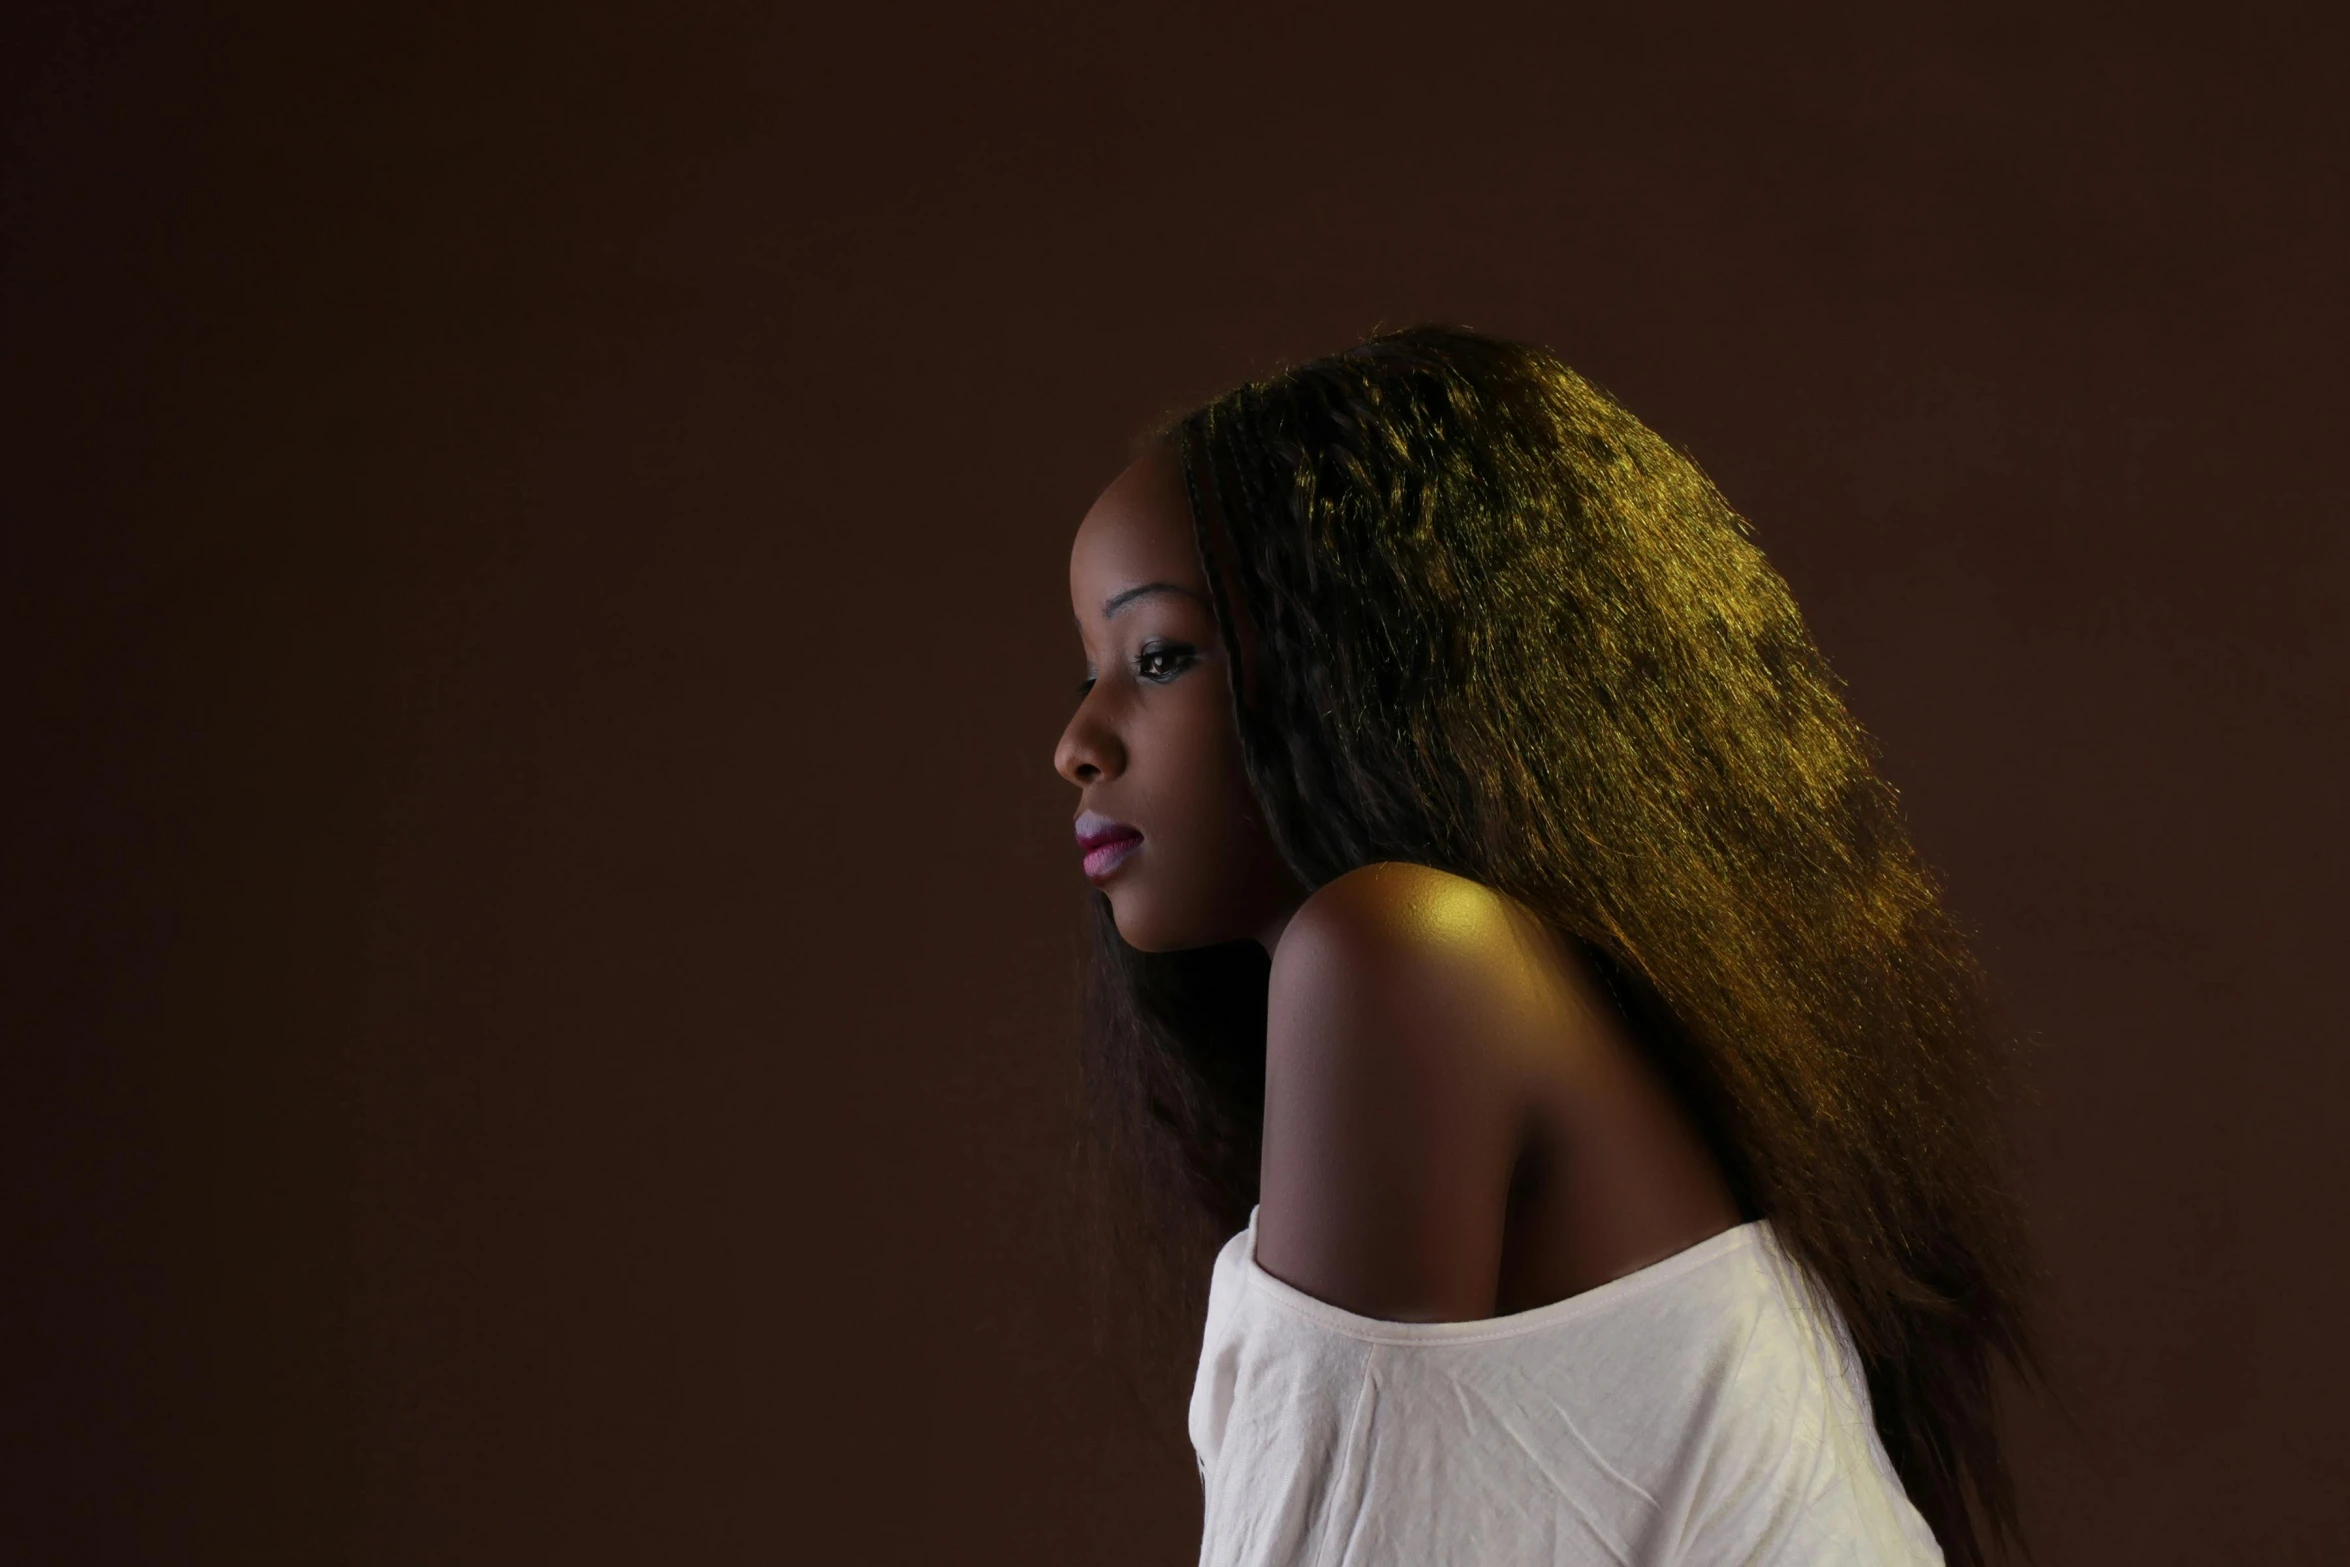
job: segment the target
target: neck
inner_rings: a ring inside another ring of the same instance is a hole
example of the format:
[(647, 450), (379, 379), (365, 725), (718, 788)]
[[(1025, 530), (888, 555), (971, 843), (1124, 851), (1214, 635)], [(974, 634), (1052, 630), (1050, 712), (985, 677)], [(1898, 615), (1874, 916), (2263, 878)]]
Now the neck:
[(1275, 953), (1282, 935), (1298, 910), (1299, 905), (1292, 904), (1283, 907), (1277, 915), (1258, 931), (1255, 938), (1269, 956)]

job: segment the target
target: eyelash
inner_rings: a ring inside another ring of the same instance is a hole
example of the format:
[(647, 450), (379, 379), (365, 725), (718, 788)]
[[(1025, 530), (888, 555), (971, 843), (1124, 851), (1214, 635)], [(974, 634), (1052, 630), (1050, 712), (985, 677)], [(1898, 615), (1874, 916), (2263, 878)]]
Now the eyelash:
[[(1165, 683), (1177, 677), (1197, 662), (1197, 650), (1188, 644), (1176, 643), (1159, 643), (1140, 650), (1135, 657), (1136, 678), (1152, 683)], [(1089, 677), (1078, 684), (1077, 694), (1081, 701), (1090, 692), (1096, 683), (1095, 678)], [(1160, 674), (1149, 673), (1149, 667), (1157, 660), (1164, 660), (1167, 666)]]

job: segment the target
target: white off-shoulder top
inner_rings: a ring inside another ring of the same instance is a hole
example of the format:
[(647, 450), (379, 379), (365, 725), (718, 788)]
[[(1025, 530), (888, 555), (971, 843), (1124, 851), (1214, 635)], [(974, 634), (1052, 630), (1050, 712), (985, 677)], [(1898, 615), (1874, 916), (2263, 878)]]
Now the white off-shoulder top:
[(1892, 1472), (1872, 1423), (1866, 1386), (1832, 1307), (1814, 1306), (1766, 1222), (1749, 1223), (1596, 1289), (1535, 1310), (1475, 1322), (1395, 1323), (1355, 1316), (1280, 1282), (1256, 1264), (1255, 1215), (1218, 1255), (1188, 1425), (1207, 1493), (1201, 1567), (1710, 1567), (1715, 1564), (1887, 1567), (1942, 1563), (1940, 1550)]

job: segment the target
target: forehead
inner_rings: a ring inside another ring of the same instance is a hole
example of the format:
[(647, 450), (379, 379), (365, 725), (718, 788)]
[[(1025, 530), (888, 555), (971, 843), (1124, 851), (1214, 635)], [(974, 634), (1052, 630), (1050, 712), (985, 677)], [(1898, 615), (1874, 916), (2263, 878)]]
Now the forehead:
[(1095, 502), (1080, 525), (1072, 547), (1070, 573), (1074, 606), (1083, 618), (1098, 618), (1104, 601), (1127, 588), (1149, 582), (1164, 582), (1204, 592), (1206, 586), (1198, 561), (1190, 513), (1179, 466), (1169, 448), (1157, 444), (1120, 474)]

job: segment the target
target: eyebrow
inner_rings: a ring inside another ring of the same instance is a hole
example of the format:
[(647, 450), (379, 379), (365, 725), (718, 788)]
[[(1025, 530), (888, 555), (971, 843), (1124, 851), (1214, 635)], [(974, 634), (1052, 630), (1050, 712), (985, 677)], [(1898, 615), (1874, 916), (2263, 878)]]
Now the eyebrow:
[(1179, 595), (1191, 599), (1205, 607), (1209, 602), (1199, 591), (1180, 584), (1166, 581), (1153, 581), (1124, 590), (1108, 598), (1102, 606), (1103, 619), (1114, 618), (1131, 603), (1145, 597), (1163, 593)]

